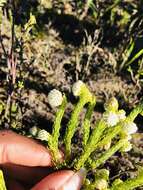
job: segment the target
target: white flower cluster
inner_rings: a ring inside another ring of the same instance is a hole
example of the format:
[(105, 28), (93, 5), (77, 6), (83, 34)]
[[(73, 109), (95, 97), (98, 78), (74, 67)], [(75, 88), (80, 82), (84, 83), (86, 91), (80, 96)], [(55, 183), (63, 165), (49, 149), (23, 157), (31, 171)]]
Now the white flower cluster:
[(63, 100), (63, 97), (61, 92), (55, 89), (53, 89), (53, 91), (52, 89), (48, 95), (48, 102), (52, 108), (57, 107), (61, 105)]
[(122, 152), (127, 152), (131, 150), (132, 148), (132, 143), (131, 145), (130, 141), (132, 138), (132, 136), (131, 135), (137, 132), (138, 129), (136, 124), (133, 122), (124, 122), (123, 127), (123, 131), (125, 132), (126, 136), (127, 137), (125, 137), (127, 141), (126, 142), (125, 144), (121, 149)]
[(112, 112), (106, 112), (103, 114), (103, 118), (106, 122), (108, 126), (115, 126), (119, 121), (118, 115), (116, 113)]
[(74, 96), (79, 96), (81, 91), (82, 87), (86, 85), (80, 80), (79, 80), (73, 84), (72, 91)]
[(124, 132), (128, 135), (131, 135), (137, 132), (138, 128), (136, 124), (133, 122), (125, 122), (123, 126), (123, 128)]
[(49, 134), (46, 130), (42, 129), (41, 131), (40, 129), (36, 137), (36, 138), (42, 141), (48, 141), (49, 135)]
[(35, 126), (29, 129), (30, 136), (31, 135), (35, 137), (35, 138), (40, 140), (43, 141), (47, 141), (49, 138), (49, 134), (46, 130), (38, 128), (38, 127)]
[(108, 126), (115, 126), (119, 121), (123, 121), (126, 117), (126, 114), (124, 110), (120, 110), (115, 112), (111, 111), (113, 112), (109, 111), (111, 112), (106, 112), (103, 114), (103, 118), (106, 122)]
[(126, 112), (123, 110), (118, 110), (118, 102), (116, 98), (112, 97), (105, 105), (105, 107), (104, 105), (106, 111), (103, 115), (103, 119), (104, 119), (108, 126), (115, 126), (119, 121), (123, 121), (126, 117)]

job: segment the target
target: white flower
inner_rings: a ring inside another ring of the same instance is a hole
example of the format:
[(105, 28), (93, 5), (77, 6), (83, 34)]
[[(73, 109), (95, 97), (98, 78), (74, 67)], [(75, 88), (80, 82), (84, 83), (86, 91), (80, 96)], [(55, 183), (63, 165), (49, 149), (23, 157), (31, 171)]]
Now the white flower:
[(119, 121), (118, 115), (116, 113), (112, 112), (105, 112), (105, 114), (103, 114), (103, 117), (105, 121), (107, 124), (107, 125), (111, 126), (115, 126)]
[(126, 119), (126, 112), (123, 110), (119, 110), (118, 113), (119, 120), (123, 120)]
[(48, 101), (51, 107), (57, 107), (61, 105), (63, 100), (63, 97), (61, 92), (55, 89), (54, 89), (51, 91), (50, 92), (48, 95)]
[(43, 141), (47, 141), (49, 137), (49, 133), (45, 130), (43, 129), (39, 131), (36, 138), (39, 139)]
[(119, 107), (117, 99), (114, 97), (111, 98), (105, 103), (104, 107), (106, 111), (117, 111), (118, 109), (118, 105)]
[(101, 190), (103, 190), (107, 188), (108, 186), (107, 181), (104, 179), (99, 179), (101, 180), (97, 180), (96, 183), (96, 189)]
[(125, 121), (124, 126), (123, 128), (125, 132), (129, 135), (136, 133), (138, 129), (136, 124), (133, 122), (126, 122)]
[(34, 136), (36, 136), (36, 135), (38, 132), (39, 128), (35, 126), (29, 129), (29, 133)]
[(85, 84), (81, 81), (80, 80), (78, 81), (73, 84), (72, 91), (74, 96), (79, 96), (82, 88)]

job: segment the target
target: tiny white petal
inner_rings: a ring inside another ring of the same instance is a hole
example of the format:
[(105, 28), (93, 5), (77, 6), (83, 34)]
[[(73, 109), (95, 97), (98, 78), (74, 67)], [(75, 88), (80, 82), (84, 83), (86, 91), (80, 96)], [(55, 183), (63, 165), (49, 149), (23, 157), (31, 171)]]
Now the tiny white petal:
[(127, 122), (124, 124), (124, 128), (123, 128), (126, 133), (130, 135), (136, 133), (138, 129), (136, 124), (133, 122)]
[(83, 85), (84, 87), (84, 83), (83, 82), (79, 80), (80, 81), (78, 81), (73, 84), (72, 91), (74, 95), (75, 96), (79, 96), (80, 94), (80, 92)]
[(123, 120), (126, 119), (126, 112), (123, 110), (119, 110), (118, 113), (119, 120)]
[(36, 136), (36, 135), (38, 132), (39, 128), (35, 126), (29, 129), (29, 133), (34, 136)]
[(105, 121), (106, 123), (107, 121), (107, 125), (111, 126), (115, 126), (119, 121), (118, 115), (116, 113), (112, 112), (107, 112), (109, 113), (105, 113), (103, 116), (103, 117)]
[(54, 89), (51, 91), (50, 92), (48, 95), (48, 101), (51, 107), (57, 107), (61, 105), (63, 100), (63, 97), (61, 92), (55, 89)]
[(48, 132), (45, 130), (43, 129), (39, 131), (37, 135), (37, 139), (39, 139), (43, 141), (47, 141), (49, 136)]

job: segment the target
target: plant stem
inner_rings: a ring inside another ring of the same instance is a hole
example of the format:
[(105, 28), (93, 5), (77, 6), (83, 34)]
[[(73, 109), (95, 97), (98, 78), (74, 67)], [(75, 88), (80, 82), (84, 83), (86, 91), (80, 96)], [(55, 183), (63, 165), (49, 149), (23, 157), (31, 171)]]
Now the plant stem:
[(85, 147), (85, 145), (86, 145), (89, 138), (90, 128), (91, 124), (90, 126), (91, 120), (90, 122), (92, 114), (96, 103), (96, 100), (94, 96), (93, 98), (93, 100), (90, 104), (89, 102), (88, 108), (86, 113), (85, 118), (83, 122), (83, 147)]
[(100, 158), (99, 157), (96, 161), (92, 161), (91, 165), (92, 169), (94, 169), (98, 167), (102, 164), (107, 160), (116, 152), (125, 144), (126, 140), (124, 139), (119, 140), (114, 146), (113, 146), (108, 150), (102, 154)]
[(128, 116), (127, 119), (129, 121), (134, 121), (135, 119), (138, 115), (139, 114), (143, 111), (143, 101), (142, 99), (141, 103), (138, 104), (131, 112)]
[(64, 139), (65, 143), (66, 152), (66, 156), (68, 159), (71, 153), (71, 140), (75, 132), (77, 125), (78, 127), (79, 120), (78, 122), (79, 116), (79, 115), (82, 109), (87, 102), (86, 98), (83, 96), (81, 96), (78, 103), (77, 104), (74, 109), (72, 113), (71, 118), (68, 124), (65, 136), (65, 141)]
[(49, 142), (49, 147), (52, 152), (54, 158), (54, 162), (55, 160), (56, 162), (59, 160), (59, 156), (58, 152), (59, 154), (58, 145), (58, 141), (60, 134), (61, 123), (65, 110), (67, 103), (66, 95), (65, 97), (64, 95), (62, 104), (56, 114), (55, 121), (54, 120), (52, 135)]
[(139, 175), (135, 178), (127, 180), (124, 182), (119, 184), (112, 187), (111, 190), (133, 190), (138, 187), (143, 185), (143, 170), (141, 171), (140, 171)]
[(85, 145), (85, 150), (81, 155), (79, 159), (77, 161), (75, 165), (75, 169), (78, 170), (82, 167), (84, 166), (84, 164), (89, 157), (92, 152), (94, 151), (99, 140), (102, 135), (102, 134), (106, 127), (106, 123), (102, 120), (100, 120), (95, 127), (92, 133), (86, 146)]

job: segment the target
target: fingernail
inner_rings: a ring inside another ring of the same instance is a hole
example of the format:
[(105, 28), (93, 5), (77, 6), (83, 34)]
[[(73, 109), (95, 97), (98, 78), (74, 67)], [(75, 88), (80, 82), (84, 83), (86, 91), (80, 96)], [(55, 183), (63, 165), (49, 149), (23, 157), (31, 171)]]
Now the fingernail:
[(82, 186), (86, 176), (86, 169), (82, 168), (74, 174), (73, 175), (73, 176), (64, 183), (58, 190), (80, 190), (81, 186)]

